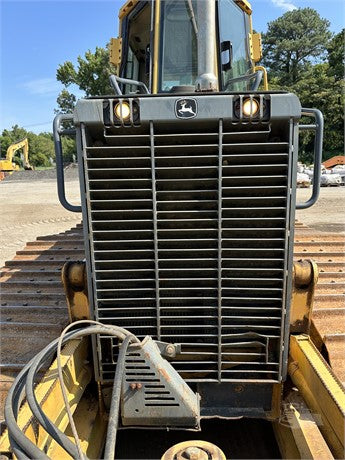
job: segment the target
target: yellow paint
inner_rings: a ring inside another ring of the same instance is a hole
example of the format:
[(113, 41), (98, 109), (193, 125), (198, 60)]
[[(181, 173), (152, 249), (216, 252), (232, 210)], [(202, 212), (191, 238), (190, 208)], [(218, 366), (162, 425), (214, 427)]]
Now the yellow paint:
[(122, 53), (122, 38), (111, 38), (110, 42), (109, 51), (109, 59), (110, 63), (114, 65), (115, 67), (119, 67), (121, 63)]
[(24, 165), (24, 169), (33, 169), (29, 163), (29, 150), (28, 139), (26, 138), (18, 142), (11, 144), (8, 148), (6, 154), (6, 158), (0, 161), (0, 171), (6, 171), (11, 172), (19, 170), (19, 166), (13, 163), (13, 156), (19, 149), (23, 149)]
[(304, 333), (309, 334), (310, 330), (310, 324), (315, 290), (318, 279), (319, 270), (316, 263), (311, 260), (300, 260), (302, 261), (295, 262), (293, 268), (293, 281), (292, 302), (290, 318), (290, 333)]
[(261, 34), (259, 33), (250, 33), (248, 37), (249, 42), (250, 56), (253, 61), (256, 62), (260, 61), (262, 57), (262, 45)]
[[(85, 365), (88, 354), (88, 339), (82, 340), (74, 340), (70, 342), (64, 347), (61, 358), (65, 380), (72, 412), (74, 412), (87, 385), (91, 380), (92, 373), (90, 365)], [(57, 376), (57, 362), (55, 360), (39, 384), (35, 388), (36, 397), (44, 412), (50, 419), (55, 424), (64, 432), (68, 424), (68, 419), (62, 395), (61, 388)], [(36, 425), (28, 403), (24, 403), (18, 415), (18, 425), (27, 436), (41, 449), (45, 447), (49, 448), (55, 442), (40, 425), (36, 430)], [(0, 452), (10, 452), (10, 447), (7, 430), (6, 430), (0, 440)]]
[(236, 4), (245, 12), (250, 15), (252, 14), (252, 9), (251, 4), (247, 1), (249, 0), (235, 0)]
[(295, 392), (291, 392), (284, 402), (284, 408), (283, 417), (279, 422), (275, 422), (273, 426), (277, 441), (283, 458), (290, 459), (314, 459), (333, 460), (334, 458), (318, 426), (318, 421), (312, 414), (299, 394)]
[(292, 380), (299, 390), (312, 412), (320, 415), (322, 419), (322, 423), (320, 429), (333, 453), (338, 458), (344, 458), (345, 406), (345, 390), (335, 376), (329, 366), (322, 357), (307, 335), (298, 335), (290, 337), (289, 373)]
[(268, 82), (268, 78), (267, 69), (265, 67), (261, 66), (255, 66), (254, 68), (254, 72), (258, 70), (264, 71), (263, 72), (263, 78), (264, 90), (267, 91), (269, 90)]
[(121, 22), (134, 8), (138, 2), (140, 0), (128, 0), (120, 9), (119, 14), (119, 18)]
[(159, 57), (159, 48), (160, 28), (161, 0), (156, 0), (155, 3), (154, 27), (154, 38), (153, 61), (153, 68), (152, 93), (157, 95), (158, 89), (158, 79)]

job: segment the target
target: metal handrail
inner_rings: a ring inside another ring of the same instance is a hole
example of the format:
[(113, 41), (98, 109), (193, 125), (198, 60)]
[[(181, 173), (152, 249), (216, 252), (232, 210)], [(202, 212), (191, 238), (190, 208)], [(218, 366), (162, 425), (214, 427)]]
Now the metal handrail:
[(321, 170), (322, 156), (323, 144), (323, 140), (324, 120), (322, 112), (317, 109), (312, 109), (302, 108), (302, 116), (311, 117), (315, 119), (315, 124), (305, 125), (300, 125), (298, 130), (304, 130), (315, 131), (314, 148), (314, 157), (313, 180), (313, 188), (312, 195), (309, 200), (303, 203), (299, 203), (295, 206), (297, 210), (309, 208), (315, 204), (319, 197), (320, 191)]
[(76, 129), (65, 129), (61, 126), (63, 121), (73, 121), (73, 114), (59, 114), (54, 118), (53, 125), (53, 133), (55, 150), (56, 160), (57, 184), (58, 196), (59, 200), (63, 207), (69, 211), (81, 213), (83, 207), (70, 204), (66, 198), (65, 183), (63, 163), (63, 154), (61, 138), (64, 135), (76, 135)]

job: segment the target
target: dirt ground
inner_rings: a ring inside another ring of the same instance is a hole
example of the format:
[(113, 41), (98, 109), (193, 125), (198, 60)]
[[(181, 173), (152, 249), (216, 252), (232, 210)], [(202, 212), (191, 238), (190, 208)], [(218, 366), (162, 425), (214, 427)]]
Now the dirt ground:
[[(81, 214), (72, 213), (64, 209), (60, 204), (58, 200), (56, 183), (55, 179), (26, 181), (22, 180), (17, 181), (13, 180), (0, 181), (0, 268), (4, 265), (5, 261), (13, 258), (17, 250), (22, 249), (27, 241), (33, 241), (39, 236), (53, 234), (67, 230), (81, 222)], [(75, 204), (80, 203), (79, 182), (75, 179), (66, 182), (66, 188), (69, 201)]]
[[(296, 212), (296, 218), (305, 224), (317, 230), (326, 232), (345, 233), (345, 187), (321, 187), (321, 191), (319, 199), (317, 203), (309, 209), (301, 210)], [(297, 201), (300, 202), (308, 200), (311, 195), (311, 189), (297, 189)]]
[[(13, 174), (10, 180), (5, 180), (0, 183), (0, 268), (8, 260), (13, 258), (16, 251), (22, 249), (27, 241), (35, 240), (36, 236), (53, 234), (67, 230), (81, 221), (81, 215), (69, 212), (62, 207), (58, 200), (55, 180), (49, 174), (35, 175), (29, 182), (22, 173), (18, 181)], [(322, 188), (320, 198), (317, 204), (312, 208), (297, 212), (297, 218), (307, 225), (321, 231), (345, 232), (345, 187)], [(76, 170), (69, 173), (66, 185), (68, 198), (74, 204), (78, 204), (80, 199), (78, 179), (76, 177)], [(306, 200), (311, 195), (311, 189), (298, 189), (298, 201)]]

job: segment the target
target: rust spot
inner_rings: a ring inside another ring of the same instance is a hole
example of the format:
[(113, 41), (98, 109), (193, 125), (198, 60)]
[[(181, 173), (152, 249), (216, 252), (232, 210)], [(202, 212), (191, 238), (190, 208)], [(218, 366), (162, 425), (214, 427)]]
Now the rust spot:
[(160, 374), (164, 377), (165, 380), (169, 382), (171, 379), (170, 375), (169, 374), (165, 369), (161, 368), (158, 369), (158, 370)]

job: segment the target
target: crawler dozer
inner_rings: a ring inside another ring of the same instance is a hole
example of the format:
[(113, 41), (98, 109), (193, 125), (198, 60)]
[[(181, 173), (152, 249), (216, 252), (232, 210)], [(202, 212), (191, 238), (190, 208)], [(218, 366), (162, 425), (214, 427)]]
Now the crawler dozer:
[[(2, 454), (19, 458), (144, 458), (149, 459), (302, 458), (322, 459), (343, 458), (345, 402), (343, 344), (343, 239), (335, 235), (319, 234), (295, 221), (295, 210), (311, 207), (318, 199), (322, 152), (323, 116), (317, 109), (303, 108), (294, 93), (268, 90), (266, 69), (257, 65), (261, 56), (261, 36), (252, 32), (250, 4), (246, 0), (128, 1), (120, 11), (120, 37), (111, 41), (111, 59), (118, 73), (109, 77), (115, 94), (79, 100), (73, 114), (59, 114), (54, 121), (58, 190), (61, 204), (72, 212), (82, 212), (83, 224), (63, 234), (38, 238), (2, 270), (2, 343), (3, 391), (9, 388), (4, 409), (6, 428), (0, 442)], [(296, 179), (299, 133), (305, 129), (315, 132), (313, 196), (305, 203), (296, 203)], [(82, 206), (71, 205), (66, 198), (63, 172), (61, 136), (76, 134)], [(60, 272), (65, 293), (60, 290)]]

